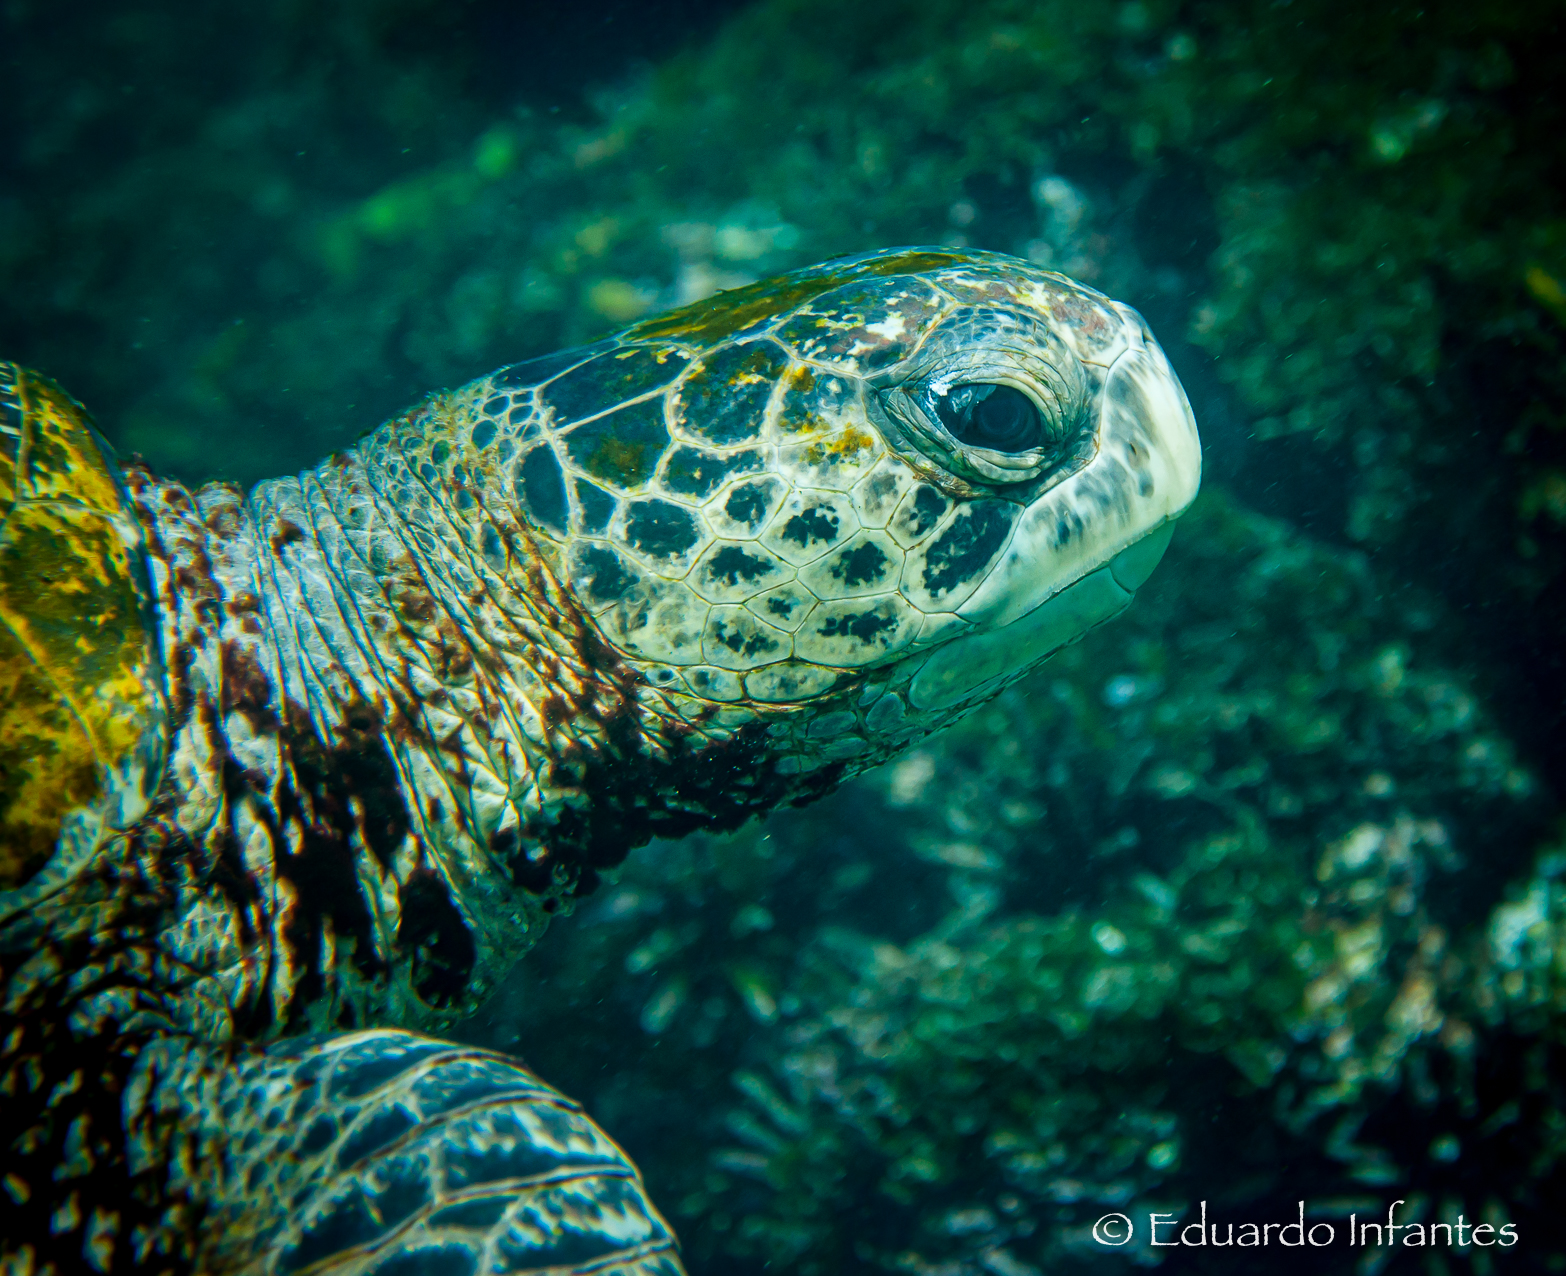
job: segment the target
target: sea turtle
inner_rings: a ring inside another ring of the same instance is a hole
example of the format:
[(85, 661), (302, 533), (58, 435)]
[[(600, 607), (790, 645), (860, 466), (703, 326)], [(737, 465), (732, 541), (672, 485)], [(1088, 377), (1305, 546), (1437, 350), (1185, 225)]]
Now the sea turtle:
[(0, 1271), (449, 1274), (516, 1272), (679, 1273), (676, 1243), (625, 1155), (573, 1104), (508, 1057), (425, 1036), (469, 1013), (543, 930), (639, 843), (809, 800), (955, 719), (1124, 606), (1155, 565), (1199, 483), (1199, 443), (1184, 392), (1139, 315), (1090, 289), (1001, 254), (930, 247), (829, 261), (646, 320), (598, 343), (506, 367), (411, 409), (311, 471), (254, 487), (186, 487), (114, 459), (78, 404), (35, 372), (0, 364), (0, 697)]

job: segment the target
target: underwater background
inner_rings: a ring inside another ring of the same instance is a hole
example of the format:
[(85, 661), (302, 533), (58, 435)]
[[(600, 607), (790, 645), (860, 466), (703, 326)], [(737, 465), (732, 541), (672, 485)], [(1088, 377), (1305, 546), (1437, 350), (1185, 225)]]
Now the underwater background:
[[(775, 271), (868, 247), (937, 242), (1002, 250), (1073, 275), (1144, 311), (1189, 390), (1207, 449), (1205, 490), (1133, 609), (955, 728), (827, 800), (728, 835), (653, 845), (547, 938), (465, 1035), (515, 1052), (591, 1112), (636, 1157), (697, 1273), (1027, 1274), (1033, 1272), (1566, 1272), (1566, 827), (1561, 818), (1566, 665), (1566, 10), (1558, 2), (1369, 4), (1337, 0), (779, 0), (543, 6), (488, 0), (264, 0), (244, 6), (121, 0), (0, 0), (0, 353), (47, 371), (88, 404), (115, 447), (188, 480), (252, 480), (308, 464), (426, 392)], [(1151, 1248), (1146, 1215), (1288, 1223), (1303, 1199), (1308, 1222), (1384, 1217), (1514, 1226), (1515, 1247)], [(1096, 1242), (1091, 1225), (1114, 1210), (1140, 1221), (1131, 1245)]]

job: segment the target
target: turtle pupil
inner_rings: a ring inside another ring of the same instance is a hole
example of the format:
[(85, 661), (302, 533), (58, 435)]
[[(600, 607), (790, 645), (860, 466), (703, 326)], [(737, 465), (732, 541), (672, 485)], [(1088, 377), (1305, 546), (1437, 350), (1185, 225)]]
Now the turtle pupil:
[(1029, 397), (1012, 387), (1001, 385), (966, 385), (957, 387), (937, 401), (937, 411), (949, 432), (960, 442), (996, 451), (1015, 453), (1039, 446), (1043, 439), (1043, 427), (1038, 410)]

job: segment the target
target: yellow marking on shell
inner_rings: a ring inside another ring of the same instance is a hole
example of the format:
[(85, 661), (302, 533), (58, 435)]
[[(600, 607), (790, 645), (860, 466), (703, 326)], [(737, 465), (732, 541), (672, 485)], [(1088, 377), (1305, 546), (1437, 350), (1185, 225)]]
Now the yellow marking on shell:
[(770, 379), (753, 369), (741, 366), (730, 379), (728, 385), (731, 390), (739, 390), (746, 387), (771, 383)]
[(831, 424), (820, 414), (818, 401), (812, 396), (817, 385), (818, 371), (807, 365), (797, 365), (784, 374), (781, 406), (777, 419), (777, 429), (784, 434), (806, 434), (828, 428)]
[(877, 439), (867, 432), (850, 425), (834, 436), (813, 443), (804, 451), (805, 459), (809, 464), (817, 466), (834, 460), (852, 462), (864, 453), (876, 449)]
[(126, 509), (107, 448), (97, 439), (81, 407), (51, 383), (23, 369), (14, 369), (14, 401), (22, 416), (17, 453), (0, 456), (0, 484), (12, 497), (0, 531), (0, 887), (16, 886), (33, 874), (53, 851), (70, 817), (94, 809), (98, 822), (144, 809), (147, 794), (123, 791), (149, 786), (151, 768), (130, 764), (150, 743), (161, 753), (162, 709), (146, 591), (141, 572), (139, 526)]
[(784, 385), (786, 391), (807, 394), (815, 388), (817, 380), (817, 370), (808, 365), (800, 364), (793, 368), (785, 374)]

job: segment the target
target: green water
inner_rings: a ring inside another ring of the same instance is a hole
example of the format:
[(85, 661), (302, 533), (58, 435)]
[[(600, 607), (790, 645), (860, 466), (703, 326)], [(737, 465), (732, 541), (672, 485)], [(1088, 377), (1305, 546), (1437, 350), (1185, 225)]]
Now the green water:
[[(1566, 837), (1560, 824), (1566, 473), (1566, 69), (1558, 4), (913, 2), (587, 7), (571, 15), (419, 0), (251, 7), (79, 3), (74, 12), (13, 0), (0, 13), (0, 353), (50, 372), (91, 405), (113, 443), (187, 479), (254, 479), (307, 464), (423, 393), (778, 269), (873, 246), (946, 242), (1008, 251), (1072, 274), (1144, 310), (1189, 389), (1206, 445), (1206, 490), (1133, 610), (956, 729), (821, 804), (730, 835), (649, 848), (534, 954), (469, 1035), (516, 1050), (625, 1143), (682, 1237), (692, 1272), (1106, 1273), (1157, 1260), (1169, 1271), (1501, 1272), (1566, 1270)], [(1254, 1250), (1149, 1246), (1148, 1215), (1289, 1224), (1300, 1200), (1335, 1243)], [(1345, 1231), (1401, 1199), (1398, 1222), (1513, 1225), (1517, 1245), (1349, 1247)], [(1117, 1212), (1137, 1225), (1129, 1246), (1094, 1239), (1092, 1223)]]

